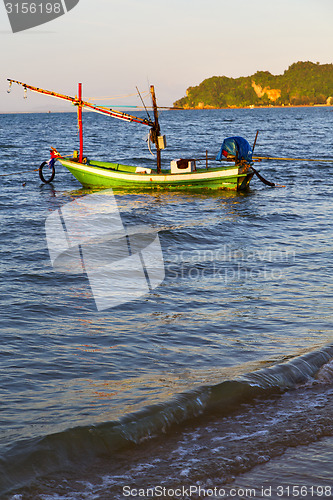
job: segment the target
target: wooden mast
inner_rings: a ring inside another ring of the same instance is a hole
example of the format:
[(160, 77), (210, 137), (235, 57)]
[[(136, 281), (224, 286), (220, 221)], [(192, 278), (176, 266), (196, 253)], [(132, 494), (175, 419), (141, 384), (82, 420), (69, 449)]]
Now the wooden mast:
[(80, 145), (79, 152), (79, 162), (82, 163), (83, 161), (83, 134), (82, 113), (82, 83), (78, 83), (78, 117), (79, 137), (79, 147)]
[(160, 128), (158, 118), (158, 110), (156, 101), (156, 97), (154, 87), (152, 84), (150, 87), (150, 89), (154, 114), (154, 124), (152, 130), (152, 140), (154, 143), (156, 147), (157, 163), (157, 174), (161, 173), (161, 150), (159, 146), (158, 139), (158, 138), (160, 134)]

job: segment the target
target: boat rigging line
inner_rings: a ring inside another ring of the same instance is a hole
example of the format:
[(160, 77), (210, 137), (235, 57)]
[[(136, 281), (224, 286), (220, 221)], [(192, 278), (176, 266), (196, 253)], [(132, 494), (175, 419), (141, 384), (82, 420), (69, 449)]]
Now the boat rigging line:
[(136, 85), (136, 89), (138, 93), (138, 94), (143, 105), (149, 120), (151, 121), (151, 118), (148, 111), (144, 101), (140, 92), (137, 86)]

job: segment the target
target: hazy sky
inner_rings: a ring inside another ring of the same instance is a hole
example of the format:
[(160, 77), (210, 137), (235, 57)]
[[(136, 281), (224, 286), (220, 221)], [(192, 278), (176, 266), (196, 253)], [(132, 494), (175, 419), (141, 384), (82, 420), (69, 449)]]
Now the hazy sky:
[(327, 63), (333, 63), (333, 0), (80, 0), (77, 6), (63, 16), (39, 27), (13, 34), (2, 1), (0, 5), (0, 68), (0, 112), (58, 109), (69, 109), (67, 104), (45, 96), (28, 93), (28, 99), (23, 101), (23, 90), (17, 87), (7, 95), (7, 77), (50, 90), (75, 95), (78, 81), (83, 83), (84, 96), (110, 96), (134, 93), (136, 85), (141, 90), (147, 90), (149, 84), (154, 84), (159, 105), (170, 105), (185, 94), (187, 87), (200, 83), (203, 79), (216, 75), (225, 75), (230, 77), (247, 76), (259, 70), (267, 70), (274, 74), (281, 74), (291, 64), (300, 60)]

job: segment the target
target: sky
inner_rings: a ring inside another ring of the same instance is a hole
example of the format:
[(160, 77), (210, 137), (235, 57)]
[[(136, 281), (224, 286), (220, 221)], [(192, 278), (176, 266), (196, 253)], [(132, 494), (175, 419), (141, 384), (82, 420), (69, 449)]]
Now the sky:
[[(28, 99), (23, 99), (23, 89), (16, 86), (9, 95), (7, 77), (35, 86), (74, 96), (77, 91), (77, 83), (82, 81), (84, 98), (129, 95), (135, 93), (137, 87), (142, 91), (148, 90), (150, 84), (154, 84), (159, 105), (168, 106), (185, 95), (187, 89), (212, 76), (238, 77), (251, 75), (260, 70), (281, 75), (293, 62), (306, 61), (333, 64), (333, 0), (81, 0), (71, 11), (46, 24), (17, 33), (12, 33), (4, 4), (0, 1), (0, 113), (58, 110), (71, 111), (70, 105), (53, 98), (28, 92)], [(103, 102), (111, 106), (126, 103), (123, 98)], [(132, 97), (127, 103), (140, 105), (138, 97)]]

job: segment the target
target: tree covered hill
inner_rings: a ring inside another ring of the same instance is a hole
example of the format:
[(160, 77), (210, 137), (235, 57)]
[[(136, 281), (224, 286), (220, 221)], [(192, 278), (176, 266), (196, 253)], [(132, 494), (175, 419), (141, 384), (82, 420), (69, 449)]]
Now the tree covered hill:
[(333, 64), (320, 64), (307, 61), (294, 63), (281, 75), (273, 75), (267, 71), (258, 71), (254, 75), (246, 77), (232, 78), (224, 76), (216, 76), (206, 79), (197, 86), (188, 88), (185, 96), (174, 103), (174, 107), (180, 107), (186, 109), (194, 109), (263, 106), (314, 105), (333, 105)]

